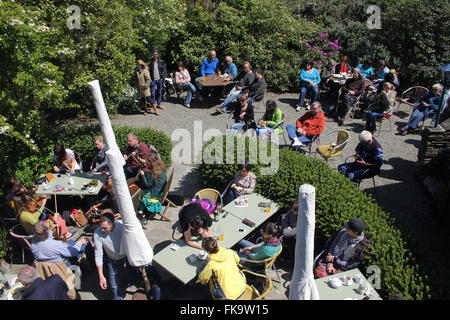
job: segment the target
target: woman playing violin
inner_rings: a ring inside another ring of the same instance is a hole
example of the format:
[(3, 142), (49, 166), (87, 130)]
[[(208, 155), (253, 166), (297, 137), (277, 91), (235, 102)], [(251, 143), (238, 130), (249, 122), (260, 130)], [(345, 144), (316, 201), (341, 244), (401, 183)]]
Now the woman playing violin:
[(54, 162), (53, 170), (57, 173), (69, 171), (73, 174), (75, 170), (80, 169), (76, 161), (74, 151), (64, 147), (65, 146), (61, 144), (57, 144), (54, 149), (52, 154)]

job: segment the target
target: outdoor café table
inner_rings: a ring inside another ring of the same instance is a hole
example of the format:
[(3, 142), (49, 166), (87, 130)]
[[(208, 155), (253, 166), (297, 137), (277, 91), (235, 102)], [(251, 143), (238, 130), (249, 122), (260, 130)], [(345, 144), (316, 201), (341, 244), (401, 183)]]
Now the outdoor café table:
[[(70, 176), (63, 174), (52, 173), (55, 178), (53, 181), (44, 183), (39, 185), (34, 194), (41, 195), (55, 195), (55, 211), (57, 211), (56, 202), (56, 195), (64, 195), (68, 196), (79, 195), (83, 196), (90, 195), (97, 195), (103, 185), (106, 181), (109, 174), (95, 173), (91, 176), (87, 173), (76, 172)], [(98, 181), (98, 186), (94, 189), (90, 190), (82, 185), (87, 184), (95, 179), (99, 180)], [(57, 184), (65, 188), (60, 191), (56, 191), (55, 187)], [(69, 179), (72, 178), (74, 183), (69, 185)], [(49, 187), (48, 189), (43, 189), (46, 183)], [(40, 176), (44, 177), (45, 175)]]
[(221, 76), (214, 74), (216, 75), (210, 75), (206, 76), (204, 80), (200, 80), (201, 85), (205, 87), (224, 87), (228, 85), (229, 84), (233, 83), (229, 76), (225, 77), (226, 76)]
[[(217, 216), (210, 229), (210, 235), (217, 239), (220, 233), (224, 236), (223, 241), (218, 241), (218, 245), (222, 247), (228, 248), (232, 247), (244, 238), (275, 213), (279, 207), (273, 202), (256, 193), (254, 194), (245, 195), (245, 198), (249, 199), (248, 207), (236, 208), (233, 201), (223, 208), (223, 212)], [(174, 242), (180, 247), (176, 251), (171, 249), (173, 242), (153, 256), (153, 261), (155, 261), (180, 281), (185, 284), (193, 280), (201, 268), (203, 261), (198, 260), (191, 262), (188, 258), (193, 254), (198, 254), (200, 250), (187, 245), (183, 238)], [(262, 208), (257, 206), (260, 201), (267, 202), (271, 202), (271, 213), (266, 213)], [(241, 222), (245, 217), (255, 223), (255, 227), (250, 227)], [(197, 242), (201, 243), (201, 238), (196, 238)], [(245, 231), (237, 231), (242, 228)]]
[[(15, 281), (17, 278), (17, 274), (9, 273), (5, 273), (7, 274), (0, 274), (0, 283), (1, 281), (0, 287), (3, 288), (3, 295), (0, 296), (0, 300), (7, 300), (8, 298), (8, 294), (15, 284), (16, 284)], [(6, 289), (5, 285), (4, 284), (5, 281), (7, 281), (10, 287), (10, 289)]]
[(354, 281), (349, 286), (343, 285), (338, 288), (334, 288), (328, 283), (329, 279), (334, 278), (340, 278), (347, 276), (354, 280), (355, 275), (360, 275), (363, 279), (362, 283), (366, 284), (370, 289), (371, 293), (370, 300), (382, 300), (379, 295), (372, 286), (357, 268), (350, 270), (333, 275), (317, 279), (315, 281), (318, 291), (320, 300), (362, 300), (365, 296), (357, 291), (360, 284), (358, 284)]
[[(259, 194), (255, 193), (248, 194), (242, 195), (235, 200), (247, 199), (249, 204), (245, 207), (237, 207), (234, 200), (227, 205), (222, 209), (241, 220), (241, 221), (246, 218), (255, 223), (255, 227), (250, 229), (254, 229), (265, 221), (278, 211), (280, 207), (276, 203), (271, 200), (266, 198)], [(270, 212), (266, 212), (266, 208), (257, 206), (261, 202), (270, 203)]]

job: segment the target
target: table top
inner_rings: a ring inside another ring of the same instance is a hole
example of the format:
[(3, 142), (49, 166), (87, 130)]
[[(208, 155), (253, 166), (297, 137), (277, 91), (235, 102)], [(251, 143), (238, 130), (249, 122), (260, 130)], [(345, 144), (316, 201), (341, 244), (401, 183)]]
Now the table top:
[[(257, 194), (250, 194), (245, 196), (249, 201), (248, 207), (239, 208), (232, 202), (223, 208), (223, 212), (217, 216), (210, 229), (210, 236), (217, 238), (220, 233), (224, 236), (223, 241), (217, 241), (220, 247), (230, 248), (258, 228), (261, 224), (275, 213), (279, 207), (273, 202)], [(191, 262), (189, 258), (192, 254), (198, 254), (201, 250), (187, 245), (183, 238), (174, 242), (180, 247), (176, 251), (171, 248), (173, 242), (153, 256), (153, 260), (159, 264), (180, 281), (185, 284), (194, 279), (201, 267), (203, 262), (198, 260)], [(260, 201), (271, 202), (271, 212), (267, 213), (257, 206)], [(242, 223), (244, 217), (256, 223), (254, 227), (250, 227)], [(202, 238), (192, 238), (201, 244)], [(245, 231), (238, 231), (242, 229)]]
[(362, 300), (365, 296), (357, 291), (360, 284), (353, 282), (350, 286), (342, 285), (341, 287), (337, 288), (332, 287), (328, 282), (331, 278), (341, 278), (347, 276), (353, 279), (356, 275), (360, 275), (363, 279), (363, 283), (367, 285), (370, 289), (371, 293), (370, 300), (382, 300), (378, 293), (357, 268), (334, 275), (321, 278), (315, 280), (316, 285), (319, 293), (320, 300)]
[[(76, 172), (70, 176), (63, 174), (59, 174), (53, 173), (55, 179), (51, 182), (47, 182), (49, 188), (44, 190), (45, 183), (39, 185), (35, 193), (39, 195), (54, 195), (52, 194), (61, 195), (94, 195), (98, 194), (101, 188), (106, 181), (108, 174), (95, 173), (91, 176), (87, 173)], [(95, 190), (89, 192), (88, 188), (84, 187), (83, 184), (88, 183), (96, 178), (99, 182)], [(55, 191), (55, 185), (59, 185), (64, 187), (64, 190), (60, 191)], [(69, 179), (72, 178), (74, 183), (69, 185)], [(40, 176), (44, 177), (45, 175)]]
[[(12, 288), (12, 287), (16, 284), (12, 282), (17, 278), (17, 274), (8, 273), (4, 275), (0, 274), (0, 281), (8, 281), (9, 286)], [(0, 296), (0, 300), (7, 300), (8, 294), (11, 289), (7, 290), (7, 289), (3, 287), (3, 284), (0, 284), (0, 286), (2, 286), (4, 290), (3, 294), (4, 295)]]
[(226, 86), (229, 84), (233, 83), (233, 81), (231, 80), (229, 80), (229, 75), (228, 77), (220, 76), (216, 74), (214, 75), (207, 75), (205, 78), (205, 80), (200, 80), (201, 85), (206, 87), (211, 86)]

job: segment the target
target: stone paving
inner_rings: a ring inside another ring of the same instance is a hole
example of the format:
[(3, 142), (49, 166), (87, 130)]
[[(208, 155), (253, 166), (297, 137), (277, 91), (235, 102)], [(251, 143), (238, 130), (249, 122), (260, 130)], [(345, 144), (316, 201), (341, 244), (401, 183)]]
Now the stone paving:
[[(420, 135), (396, 136), (398, 126), (406, 124), (410, 111), (404, 106), (405, 111), (391, 117), (391, 124), (387, 121), (383, 124), (382, 131), (376, 134), (376, 138), (384, 149), (384, 162), (380, 176), (376, 178), (375, 193), (371, 179), (362, 182), (360, 188), (374, 197), (379, 204), (396, 218), (404, 233), (417, 240), (417, 252), (423, 253), (425, 259), (431, 262), (440, 263), (448, 270), (450, 252), (442, 249), (444, 244), (450, 241), (449, 225), (440, 223), (433, 214), (431, 204), (422, 185), (416, 177), (418, 148), (420, 144)], [(149, 127), (165, 132), (169, 137), (183, 136), (184, 142), (190, 143), (193, 150), (209, 129), (219, 129), (212, 134), (225, 133), (225, 127), (228, 114), (216, 114), (215, 107), (218, 102), (210, 98), (205, 100), (201, 105), (194, 99), (190, 109), (183, 107), (182, 100), (172, 99), (164, 104), (164, 108), (158, 117), (153, 114), (116, 115), (110, 118), (114, 126)], [(208, 290), (203, 286), (196, 284), (185, 286), (165, 272), (164, 269), (158, 268), (162, 281), (163, 299), (209, 299)], [(177, 221), (179, 208), (168, 209), (168, 216), (172, 219), (172, 223), (156, 220), (149, 220), (145, 232), (156, 253), (172, 240), (173, 223)], [(184, 194), (186, 204), (198, 190), (198, 178), (192, 164), (178, 164), (173, 162), (174, 178), (171, 191)], [(289, 281), (292, 277), (293, 259), (285, 258), (277, 264), (282, 279), (281, 283), (274, 282), (275, 286), (266, 299), (284, 300), (288, 298)], [(291, 105), (297, 102), (298, 93), (275, 94), (268, 92), (264, 100), (274, 99), (282, 111), (286, 113), (286, 124), (293, 124), (305, 111), (296, 112)], [(331, 167), (335, 168), (349, 155), (353, 153), (358, 140), (358, 134), (364, 128), (364, 120), (356, 118), (348, 121), (341, 127), (351, 132), (350, 140), (343, 153), (342, 157), (328, 162)], [(98, 288), (96, 269), (84, 275), (82, 289), (79, 294), (83, 300), (109, 299), (109, 295)], [(325, 136), (326, 134), (338, 128), (337, 123), (329, 119), (321, 139), (321, 144), (328, 144), (335, 141), (336, 135)], [(258, 103), (255, 118), (260, 118), (264, 112), (262, 104)], [(277, 275), (272, 271), (268, 271), (271, 278), (277, 281)], [(324, 107), (334, 102), (321, 99)], [(130, 293), (124, 299), (131, 299)], [(179, 143), (178, 138), (173, 144)]]

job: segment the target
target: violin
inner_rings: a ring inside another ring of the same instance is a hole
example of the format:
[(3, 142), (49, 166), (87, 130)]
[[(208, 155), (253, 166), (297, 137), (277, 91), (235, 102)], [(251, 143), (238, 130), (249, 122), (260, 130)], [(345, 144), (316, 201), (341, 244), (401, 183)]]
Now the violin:
[[(35, 212), (37, 208), (38, 208), (43, 205), (43, 197), (34, 197), (30, 196), (30, 193), (26, 187), (22, 186), (21, 185), (19, 189), (15, 191), (15, 196), (25, 195), (27, 197), (27, 201), (25, 205), (26, 209), (30, 212)], [(33, 190), (34, 192), (34, 187)]]

